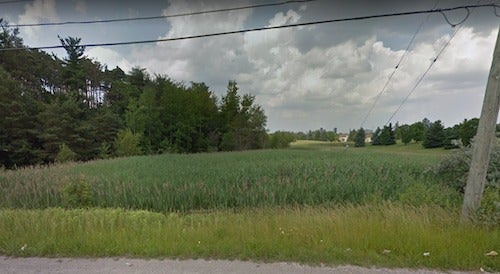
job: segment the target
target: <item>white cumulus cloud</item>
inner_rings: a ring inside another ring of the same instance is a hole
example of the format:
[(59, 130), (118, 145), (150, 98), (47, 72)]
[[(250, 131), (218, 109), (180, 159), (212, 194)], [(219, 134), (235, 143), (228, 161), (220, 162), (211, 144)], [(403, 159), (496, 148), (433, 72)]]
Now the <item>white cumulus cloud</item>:
[[(34, 24), (44, 22), (55, 22), (59, 20), (59, 17), (56, 10), (56, 0), (36, 0), (31, 3), (25, 4), (25, 12), (19, 15), (19, 24)], [(30, 39), (34, 40), (36, 37), (41, 36), (41, 27), (27, 27), (23, 29), (23, 33)]]
[(121, 55), (115, 51), (111, 49), (102, 47), (96, 47), (89, 49), (86, 53), (89, 58), (96, 60), (103, 64), (107, 65), (110, 70), (115, 68), (116, 66), (120, 67), (123, 71), (127, 72), (131, 70), (133, 66), (130, 62)]

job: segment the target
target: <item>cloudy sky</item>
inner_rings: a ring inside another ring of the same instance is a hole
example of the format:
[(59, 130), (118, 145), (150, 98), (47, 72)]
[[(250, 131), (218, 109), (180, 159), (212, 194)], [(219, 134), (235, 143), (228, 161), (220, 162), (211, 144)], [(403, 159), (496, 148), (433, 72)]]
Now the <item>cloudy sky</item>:
[[(182, 82), (205, 82), (219, 98), (225, 93), (228, 80), (237, 80), (241, 92), (255, 95), (258, 104), (262, 105), (268, 117), (268, 130), (308, 130), (322, 127), (330, 130), (335, 127), (344, 132), (360, 126), (402, 55), (406, 54), (400, 66), (363, 126), (372, 129), (385, 124), (414, 86), (456, 29), (451, 27), (440, 14), (415, 15), (335, 23), (170, 42), (124, 46), (87, 48), (86, 55), (111, 67), (120, 66), (125, 72), (136, 66), (146, 68), (151, 75), (161, 74)], [(452, 7), (468, 4), (487, 3), (500, 4), (500, 0), (440, 0), (402, 1), (317, 0), (276, 6), (165, 19), (99, 24), (20, 28), (20, 34), (28, 47), (59, 45), (58, 37), (81, 37), (84, 44), (169, 38), (250, 28), (389, 13)], [(425, 78), (394, 117), (391, 122), (412, 123), (427, 117), (432, 121), (441, 119), (447, 127), (467, 119), (479, 116), (500, 21), (491, 8), (479, 8), (474, 10)], [(71, 0), (34, 0), (0, 4), (0, 17), (13, 24), (110, 19), (165, 15), (278, 2), (284, 0), (249, 0), (235, 1), (199, 0), (195, 1)], [(464, 9), (446, 14), (451, 22), (459, 22), (466, 14)], [(421, 22), (425, 22), (408, 51), (405, 50)], [(55, 55), (65, 56), (63, 51), (54, 50)]]

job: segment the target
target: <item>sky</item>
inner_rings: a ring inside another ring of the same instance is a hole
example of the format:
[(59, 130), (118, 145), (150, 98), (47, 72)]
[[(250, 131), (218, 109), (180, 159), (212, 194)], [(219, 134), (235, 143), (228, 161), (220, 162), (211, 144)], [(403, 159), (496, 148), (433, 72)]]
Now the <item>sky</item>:
[[(256, 96), (256, 103), (262, 106), (268, 118), (267, 127), (270, 132), (278, 130), (301, 131), (313, 130), (321, 128), (343, 132), (358, 128), (373, 129), (386, 124), (392, 115), (391, 123), (408, 124), (427, 118), (432, 121), (441, 120), (447, 127), (475, 117), (479, 117), (500, 21), (492, 8), (478, 8), (473, 10), (462, 26), (451, 27), (440, 13), (423, 14), (333, 23), (169, 42), (108, 47), (90, 47), (85, 50), (88, 57), (105, 64), (111, 69), (118, 66), (126, 72), (135, 67), (145, 68), (150, 75), (165, 75), (178, 83), (205, 82), (219, 99), (224, 95), (229, 80), (236, 80), (241, 94), (249, 93)], [(413, 1), (381, 0), (318, 0), (275, 6), (163, 19), (99, 24), (34, 27), (20, 27), (20, 34), (26, 45), (33, 47), (59, 45), (59, 37), (81, 37), (84, 44), (159, 39), (315, 21), (391, 13), (453, 7), (469, 4), (500, 4), (500, 0), (429, 0)], [(194, 1), (74, 0), (31, 0), (0, 4), (0, 17), (12, 24), (17, 24), (109, 19), (164, 15), (281, 2), (283, 0), (198, 0)], [(418, 86), (411, 92), (420, 78), (459, 27), (458, 32)], [(459, 22), (467, 15), (464, 9), (446, 13), (449, 22)], [(63, 50), (48, 50), (61, 57), (66, 56)], [(382, 94), (383, 88), (392, 72), (393, 76)], [(411, 46), (410, 41), (423, 22)], [(395, 67), (403, 55), (402, 61), (395, 73)]]

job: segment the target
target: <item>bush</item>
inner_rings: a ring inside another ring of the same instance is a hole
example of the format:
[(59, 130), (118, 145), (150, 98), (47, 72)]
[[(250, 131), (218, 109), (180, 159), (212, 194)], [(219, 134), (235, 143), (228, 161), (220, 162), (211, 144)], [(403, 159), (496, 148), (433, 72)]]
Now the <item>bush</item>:
[(491, 226), (496, 226), (496, 227), (500, 226), (500, 187), (496, 187), (488, 186), (485, 190), (482, 201), (481, 202), (481, 206), (478, 211), (477, 218), (478, 222), (484, 225)]
[(76, 159), (76, 153), (71, 150), (70, 147), (63, 143), (59, 147), (59, 151), (55, 159), (56, 162), (61, 163), (73, 161)]
[(99, 150), (99, 158), (102, 159), (106, 159), (110, 158), (111, 154), (111, 145), (106, 142), (103, 142), (100, 147)]
[(287, 148), (291, 145), (289, 144), (295, 141), (295, 136), (291, 133), (278, 131), (272, 134), (269, 134), (268, 145), (268, 147), (274, 149)]
[(114, 146), (116, 151), (116, 156), (130, 156), (143, 154), (140, 147), (140, 142), (141, 136), (138, 134), (134, 134), (131, 130), (127, 128), (128, 129), (120, 130), (117, 134), (117, 136), (114, 142)]
[[(441, 161), (439, 164), (428, 169), (427, 172), (438, 177), (446, 185), (462, 193), (464, 193), (465, 186), (467, 181), (468, 173), (470, 165), (472, 153), (472, 147), (466, 147), (457, 150)], [(498, 142), (492, 151), (490, 161), (487, 173), (487, 186), (500, 187), (500, 145)]]
[[(476, 216), (479, 223), (489, 225), (500, 225), (500, 144), (498, 139), (492, 151), (486, 178), (486, 185), (480, 207)], [(470, 165), (472, 153), (472, 148), (468, 147), (459, 149), (443, 160), (436, 166), (429, 169), (428, 172), (435, 176), (446, 185), (464, 194), (464, 192), (467, 181), (468, 173)]]
[(69, 208), (78, 208), (87, 207), (91, 206), (92, 196), (89, 183), (86, 181), (84, 177), (80, 177), (77, 181), (72, 181), (66, 184), (63, 189), (63, 197), (64, 205)]

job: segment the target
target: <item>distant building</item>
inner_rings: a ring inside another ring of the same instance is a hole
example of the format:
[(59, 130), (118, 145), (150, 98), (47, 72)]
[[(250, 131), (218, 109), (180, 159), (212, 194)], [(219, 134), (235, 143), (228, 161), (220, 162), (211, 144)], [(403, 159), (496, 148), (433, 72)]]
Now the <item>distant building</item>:
[(365, 136), (365, 143), (371, 143), (372, 141), (373, 133), (366, 133)]
[(343, 143), (347, 142), (347, 140), (349, 136), (349, 134), (344, 133), (340, 133), (339, 136), (339, 141)]

